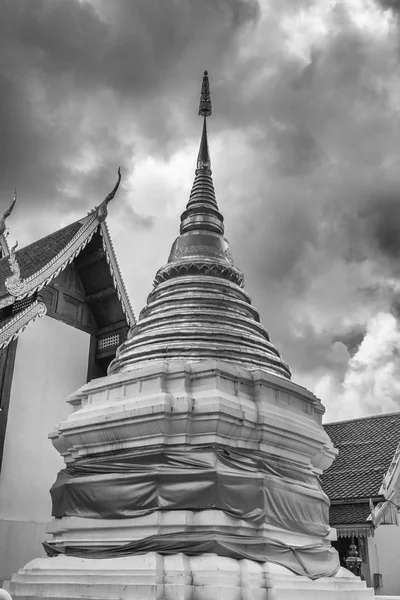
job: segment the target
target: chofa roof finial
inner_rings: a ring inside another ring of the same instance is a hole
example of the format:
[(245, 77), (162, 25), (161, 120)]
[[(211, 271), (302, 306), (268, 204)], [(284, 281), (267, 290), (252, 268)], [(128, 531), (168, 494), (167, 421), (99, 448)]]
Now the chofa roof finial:
[(17, 198), (17, 193), (15, 188), (14, 193), (13, 200), (10, 206), (3, 214), (0, 218), (0, 235), (4, 235), (6, 231), (6, 220), (11, 214), (16, 202)]
[(109, 202), (113, 199), (117, 191), (120, 184), (121, 178), (121, 169), (119, 166), (118, 171), (118, 178), (116, 183), (113, 189), (96, 209), (97, 213), (97, 217), (100, 223), (106, 219), (108, 213), (107, 206)]

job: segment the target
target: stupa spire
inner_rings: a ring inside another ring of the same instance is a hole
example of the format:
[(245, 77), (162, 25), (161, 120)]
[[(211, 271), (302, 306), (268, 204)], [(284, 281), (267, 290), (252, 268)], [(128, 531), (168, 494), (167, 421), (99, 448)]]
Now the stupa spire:
[(212, 112), (212, 108), (208, 72), (204, 70), (199, 108), (199, 115), (203, 117), (203, 128), (197, 162), (197, 169), (201, 168), (205, 168), (210, 170), (211, 166), (207, 135), (207, 117), (211, 116)]
[(181, 216), (180, 234), (195, 230), (205, 230), (212, 231), (218, 234), (224, 234), (223, 217), (218, 209), (212, 177), (210, 153), (209, 150), (207, 130), (207, 119), (212, 113), (212, 109), (209, 78), (206, 70), (203, 77), (200, 99), (199, 110), (199, 115), (203, 117), (203, 126), (194, 181), (188, 203), (184, 212)]
[(127, 340), (118, 348), (116, 359), (110, 364), (109, 373), (128, 371), (143, 362), (161, 360), (181, 360), (196, 362), (206, 359), (214, 359), (241, 365), (251, 369), (260, 368), (290, 379), (290, 371), (272, 344), (248, 295), (244, 290), (243, 274), (235, 266), (228, 242), (224, 236), (223, 217), (218, 208), (213, 184), (207, 136), (207, 120), (212, 110), (208, 73), (204, 72), (201, 91), (199, 113), (203, 118), (203, 127), (194, 181), (189, 200), (181, 217), (180, 234), (174, 242), (167, 263), (156, 272), (153, 290), (148, 298), (146, 307), (141, 311), (139, 321), (131, 330)]

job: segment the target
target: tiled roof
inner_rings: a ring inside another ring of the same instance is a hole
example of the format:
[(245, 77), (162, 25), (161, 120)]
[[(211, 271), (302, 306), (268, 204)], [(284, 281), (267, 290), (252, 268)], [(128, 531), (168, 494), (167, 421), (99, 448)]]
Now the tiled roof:
[(378, 496), (384, 476), (388, 470), (400, 440), (400, 413), (394, 413), (328, 424), (324, 426), (335, 447), (339, 449), (339, 454), (330, 468), (325, 471), (321, 479), (322, 487), (331, 499), (368, 498)]
[(368, 522), (372, 526), (371, 522), (366, 521), (370, 513), (369, 502), (364, 503), (344, 504), (335, 504), (331, 505), (329, 519), (330, 524), (334, 527), (341, 525), (363, 524), (368, 525)]
[[(15, 256), (11, 255), (0, 259), (0, 306), (3, 310), (3, 317), (0, 321), (0, 348), (4, 347), (22, 331), (29, 323), (29, 316), (33, 320), (46, 312), (46, 305), (39, 300), (32, 304), (32, 310), (26, 310), (30, 297), (36, 297), (36, 293), (46, 286), (82, 252), (88, 247), (93, 239), (98, 235), (104, 254), (104, 265), (109, 273), (119, 300), (119, 306), (130, 328), (136, 321), (125, 287), (105, 220), (107, 214), (106, 205), (110, 198), (109, 194), (100, 206), (89, 213), (86, 217), (50, 234), (15, 252)], [(10, 319), (10, 305), (15, 318)], [(9, 277), (8, 290), (5, 284)], [(16, 311), (21, 313), (17, 318)]]
[[(82, 226), (81, 221), (77, 221), (38, 240), (16, 251), (16, 258), (20, 268), (22, 279), (26, 279), (39, 270), (53, 259), (70, 241)], [(0, 258), (0, 297), (8, 295), (5, 285), (5, 279), (11, 275), (8, 257)]]

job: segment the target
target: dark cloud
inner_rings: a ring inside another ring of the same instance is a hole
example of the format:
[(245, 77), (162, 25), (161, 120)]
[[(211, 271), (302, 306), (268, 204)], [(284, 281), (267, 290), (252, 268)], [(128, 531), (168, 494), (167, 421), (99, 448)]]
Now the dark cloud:
[[(17, 185), (21, 198), (30, 196), (36, 205), (60, 203), (60, 208), (79, 202), (93, 202), (107, 190), (110, 170), (132, 157), (135, 150), (135, 128), (145, 134), (154, 151), (165, 151), (165, 141), (171, 138), (177, 111), (184, 110), (187, 93), (199, 80), (192, 73), (200, 73), (211, 59), (220, 68), (235, 46), (237, 34), (245, 25), (257, 22), (260, 8), (255, 0), (206, 0), (201, 3), (183, 0), (174, 3), (121, 0), (115, 3), (53, 0), (5, 0), (0, 8), (0, 81), (2, 91), (0, 101), (0, 136), (8, 143), (0, 145), (0, 194), (5, 195)], [(131, 128), (133, 133), (130, 142), (122, 141), (120, 130)], [(91, 111), (97, 107), (97, 122), (91, 122)], [(81, 165), (88, 154), (93, 155), (87, 167)], [(179, 146), (179, 139), (173, 139), (174, 148)]]
[(400, 187), (397, 189), (385, 189), (384, 186), (382, 190), (378, 190), (376, 194), (372, 194), (370, 202), (360, 211), (360, 217), (368, 222), (368, 232), (380, 251), (386, 256), (394, 261), (398, 261), (400, 254)]
[(333, 335), (331, 332), (323, 330), (319, 332), (312, 323), (298, 323), (294, 331), (291, 332), (290, 339), (290, 343), (285, 344), (286, 348), (285, 355), (290, 364), (294, 365), (296, 370), (305, 373), (313, 372), (334, 373), (341, 379), (348, 363), (350, 353), (345, 342), (346, 338), (339, 335)]
[(400, 1), (398, 0), (379, 0), (379, 2), (384, 9), (391, 9), (395, 11), (400, 11)]
[(398, 322), (400, 322), (400, 293), (398, 292), (393, 294), (391, 305), (391, 311), (393, 315), (394, 315)]
[[(205, 67), (210, 71), (214, 111), (210, 127), (210, 144), (218, 199), (237, 264), (245, 273), (246, 285), (275, 343), (299, 376), (329, 374), (341, 383), (352, 356), (357, 354), (367, 325), (377, 311), (399, 315), (397, 292), (392, 280), (398, 278), (400, 213), (398, 200), (400, 151), (396, 126), (399, 84), (398, 25), (382, 8), (398, 8), (393, 0), (359, 3), (337, 0), (332, 9), (317, 1), (216, 0), (138, 1), (4, 0), (0, 9), (0, 137), (8, 142), (0, 145), (0, 193), (6, 205), (16, 184), (30, 236), (47, 233), (39, 217), (52, 213), (54, 221), (84, 214), (112, 188), (118, 164), (123, 166), (124, 180), (112, 209), (118, 233), (116, 243), (137, 310), (149, 289), (154, 272), (166, 259), (184, 204), (183, 191), (191, 185), (180, 172), (190, 146), (194, 164), (200, 125), (196, 116), (200, 76)], [(28, 224), (30, 212), (38, 216)]]
[[(252, 69), (246, 75), (245, 95), (249, 103), (249, 90), (255, 90), (247, 116), (236, 115), (234, 121), (241, 128), (256, 128), (255, 139), (247, 138), (249, 154), (246, 164), (252, 180), (249, 191), (241, 184), (242, 170), (236, 180), (242, 194), (231, 194), (234, 184), (230, 183), (229, 203), (235, 202), (235, 222), (227, 220), (227, 229), (237, 262), (245, 272), (247, 286), (276, 344), (297, 373), (326, 370), (342, 381), (349, 359), (360, 347), (368, 321), (375, 311), (392, 311), (393, 291), (382, 286), (382, 280), (398, 276), (399, 224), (398, 220), (400, 184), (396, 166), (400, 160), (396, 126), (397, 108), (396, 91), (399, 81), (395, 22), (387, 33), (368, 31), (366, 26), (357, 26), (344, 2), (338, 4), (326, 21), (330, 26), (329, 32), (307, 45), (308, 58), (273, 50), (271, 63), (266, 56), (268, 74), (260, 85), (255, 84), (261, 69)], [(375, 293), (367, 299), (361, 288), (375, 287)], [(376, 13), (370, 19), (383, 18), (375, 4)]]
[(354, 326), (347, 330), (334, 334), (332, 338), (333, 341), (342, 343), (346, 347), (348, 354), (349, 352), (350, 357), (354, 356), (358, 350), (364, 338), (366, 333), (365, 329), (359, 326)]

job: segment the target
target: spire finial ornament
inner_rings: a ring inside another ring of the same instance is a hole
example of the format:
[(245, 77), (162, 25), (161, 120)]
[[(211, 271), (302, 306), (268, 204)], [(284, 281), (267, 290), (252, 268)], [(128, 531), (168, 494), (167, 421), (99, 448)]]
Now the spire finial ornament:
[(212, 108), (210, 90), (209, 80), (207, 71), (204, 71), (201, 93), (199, 109), (199, 115), (206, 117), (210, 116), (212, 113)]
[(211, 172), (211, 162), (209, 152), (207, 134), (207, 129), (206, 118), (212, 114), (212, 109), (209, 80), (207, 71), (204, 71), (201, 92), (199, 108), (199, 115), (204, 117), (202, 134), (201, 139), (197, 162), (197, 169), (207, 169)]
[(199, 109), (199, 115), (203, 116), (203, 126), (194, 181), (188, 203), (184, 212), (181, 216), (180, 234), (193, 230), (200, 231), (204, 230), (213, 231), (218, 234), (223, 234), (224, 230), (223, 225), (223, 218), (218, 209), (212, 178), (211, 163), (207, 135), (207, 118), (212, 113), (209, 79), (207, 70), (203, 77)]

